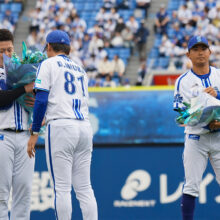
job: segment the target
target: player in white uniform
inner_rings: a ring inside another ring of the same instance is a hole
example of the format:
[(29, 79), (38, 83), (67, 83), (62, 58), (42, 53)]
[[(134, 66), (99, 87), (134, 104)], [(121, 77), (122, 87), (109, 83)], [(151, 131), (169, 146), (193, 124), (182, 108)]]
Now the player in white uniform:
[(37, 78), (35, 82), (36, 96), (33, 119), (32, 134), (28, 143), (28, 147), (27, 151), (30, 157), (34, 157), (35, 152), (34, 148), (38, 137), (38, 134), (44, 114), (47, 126), (45, 140), (45, 144), (47, 160), (47, 165), (54, 185), (55, 201), (55, 212), (58, 220), (70, 220), (72, 215), (71, 192), (71, 187), (73, 186), (82, 211), (83, 220), (97, 220), (97, 206), (95, 197), (91, 186), (90, 177), (90, 171), (92, 147), (92, 138), (93, 136), (88, 115), (88, 80), (85, 71), (68, 57), (70, 49), (70, 40), (67, 34), (63, 31), (55, 30), (48, 34), (46, 40), (47, 44), (46, 49), (49, 58), (42, 63), (38, 70)]
[(6, 84), (7, 76), (3, 63), (3, 53), (10, 57), (11, 57), (14, 50), (12, 33), (6, 29), (0, 29), (0, 220), (8, 220), (8, 203), (11, 187), (12, 189), (12, 205), (10, 217), (11, 220), (30, 220), (30, 214), (31, 194), (32, 186), (32, 180), (34, 169), (34, 160), (29, 158), (26, 152), (26, 146), (29, 138), (28, 123), (28, 113), (15, 100), (26, 92), (32, 92), (34, 84), (32, 83), (22, 87), (12, 90), (8, 89)]
[[(185, 182), (183, 188), (183, 193), (181, 205), (183, 220), (192, 220), (193, 218), (195, 203), (195, 199), (199, 194), (199, 188), (202, 177), (207, 165), (208, 157), (216, 175), (217, 182), (220, 183), (220, 132), (218, 131), (220, 127), (220, 122), (214, 121), (204, 128), (197, 126), (192, 127), (188, 126), (185, 127), (185, 144), (183, 156), (184, 169), (185, 173)], [(188, 51), (187, 56), (192, 62), (193, 66), (191, 70), (181, 75), (177, 80), (175, 85), (174, 110), (185, 108), (183, 102), (190, 103), (190, 99), (194, 96), (191, 89), (196, 86), (200, 87), (204, 87), (204, 91), (216, 98), (220, 100), (220, 70), (213, 67), (209, 66), (209, 58), (211, 53), (207, 39), (201, 36), (193, 36), (188, 43)]]

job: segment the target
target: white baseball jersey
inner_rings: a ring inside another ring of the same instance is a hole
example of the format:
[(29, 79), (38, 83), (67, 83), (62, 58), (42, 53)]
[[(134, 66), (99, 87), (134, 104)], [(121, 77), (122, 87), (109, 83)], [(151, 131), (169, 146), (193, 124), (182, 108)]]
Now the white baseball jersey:
[[(28, 130), (28, 113), (18, 102), (14, 101), (12, 104), (3, 108), (0, 108), (0, 129), (13, 128), (11, 129), (22, 130)], [(0, 69), (0, 90), (6, 90), (6, 76), (5, 69), (1, 68)]]
[[(213, 87), (216, 91), (220, 91), (220, 69), (217, 69), (213, 67), (210, 67), (210, 70), (208, 74), (202, 75), (198, 75), (191, 70), (181, 75), (176, 81), (175, 85), (174, 102), (174, 109), (183, 108), (184, 108), (184, 102), (189, 103), (190, 103), (190, 100), (193, 96), (191, 88), (195, 87), (196, 86), (207, 88), (208, 87)], [(185, 129), (185, 133), (190, 134), (202, 134), (209, 133), (208, 129), (197, 126), (189, 127), (191, 126), (186, 126)]]
[[(12, 186), (12, 206), (10, 214), (10, 219), (13, 220), (19, 219), (26, 220), (30, 219), (30, 209), (31, 199), (32, 185), (32, 181), (34, 170), (34, 164), (35, 160), (29, 158), (26, 151), (27, 147), (27, 143), (29, 138), (28, 125), (28, 114), (21, 105), (14, 101), (10, 105), (0, 109), (0, 168), (0, 175), (1, 173), (0, 182), (0, 199), (1, 203), (0, 208), (0, 219), (8, 219), (8, 206), (7, 206), (11, 188)], [(0, 90), (7, 90), (6, 81), (6, 74), (4, 69), (0, 68)], [(5, 131), (1, 129), (11, 128), (18, 130), (27, 130), (22, 132), (18, 133), (10, 131)]]
[(88, 79), (86, 74), (84, 70), (78, 65), (71, 60), (65, 55), (57, 55), (57, 56), (49, 58), (41, 63), (38, 69), (37, 76), (35, 83), (35, 89), (43, 90), (49, 92), (47, 109), (45, 114), (46, 122), (56, 119), (69, 119), (88, 120)]
[(47, 158), (47, 166), (53, 182), (55, 195), (55, 212), (58, 220), (70, 220), (72, 217), (71, 192), (72, 185), (76, 193), (76, 196), (80, 203), (83, 219), (88, 220), (97, 220), (97, 206), (90, 180), (90, 172), (92, 148), (92, 131), (90, 123), (88, 119), (88, 81), (87, 76), (84, 70), (74, 62), (64, 55), (58, 55), (44, 61), (38, 69), (37, 78), (35, 84), (35, 89), (49, 91), (47, 108), (45, 117), (47, 125), (45, 143), (45, 147)]

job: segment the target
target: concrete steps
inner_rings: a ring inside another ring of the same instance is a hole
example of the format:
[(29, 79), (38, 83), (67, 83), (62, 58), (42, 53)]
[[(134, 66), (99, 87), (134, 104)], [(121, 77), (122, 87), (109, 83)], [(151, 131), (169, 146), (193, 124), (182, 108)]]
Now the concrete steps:
[(20, 56), (22, 51), (22, 41), (25, 41), (29, 33), (29, 28), (31, 23), (29, 18), (28, 17), (28, 13), (29, 13), (31, 9), (35, 8), (36, 4), (36, 0), (26, 0), (25, 4), (24, 5), (24, 9), (22, 13), (19, 18), (18, 23), (17, 23), (14, 35), (15, 40), (14, 43), (16, 53)]
[[(161, 4), (165, 4), (167, 7), (169, 0), (152, 0), (151, 2), (151, 6), (149, 9), (148, 14), (149, 14), (147, 19), (145, 20), (145, 24), (148, 29), (149, 29), (150, 33), (147, 40), (147, 46), (146, 53), (148, 54), (153, 46), (155, 37), (154, 36), (154, 32), (153, 28), (156, 14), (159, 10)], [(131, 56), (126, 69), (126, 73), (125, 77), (130, 79), (130, 84), (133, 85), (136, 83), (137, 77), (137, 72), (140, 65), (140, 62), (138, 58), (138, 54), (136, 53), (135, 53)]]

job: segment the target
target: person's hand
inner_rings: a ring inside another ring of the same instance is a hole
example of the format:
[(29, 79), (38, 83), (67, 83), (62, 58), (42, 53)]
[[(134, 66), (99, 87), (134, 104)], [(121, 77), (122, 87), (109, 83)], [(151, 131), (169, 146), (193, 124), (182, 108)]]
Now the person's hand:
[(46, 123), (45, 117), (42, 122), (41, 126), (44, 126)]
[(33, 93), (34, 83), (35, 82), (32, 82), (24, 86), (26, 94), (27, 93)]
[(216, 120), (215, 120), (211, 122), (210, 121), (209, 127), (211, 131), (212, 131), (216, 130), (220, 128), (220, 122)]
[(27, 151), (28, 155), (30, 158), (35, 157), (36, 149), (35, 151), (35, 146), (38, 139), (38, 135), (31, 135), (28, 142)]
[(33, 107), (35, 102), (35, 98), (29, 95), (26, 95), (25, 100), (24, 98), (25, 104), (29, 107)]
[(209, 94), (214, 97), (217, 97), (217, 91), (212, 87), (208, 87), (203, 91)]

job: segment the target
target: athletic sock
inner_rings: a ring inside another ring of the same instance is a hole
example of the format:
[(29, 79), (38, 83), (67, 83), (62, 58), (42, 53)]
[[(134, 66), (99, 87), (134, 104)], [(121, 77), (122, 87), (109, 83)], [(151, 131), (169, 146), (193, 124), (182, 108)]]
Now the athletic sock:
[(196, 197), (186, 194), (183, 194), (181, 203), (182, 217), (183, 220), (193, 220), (194, 211), (195, 205), (195, 199)]

